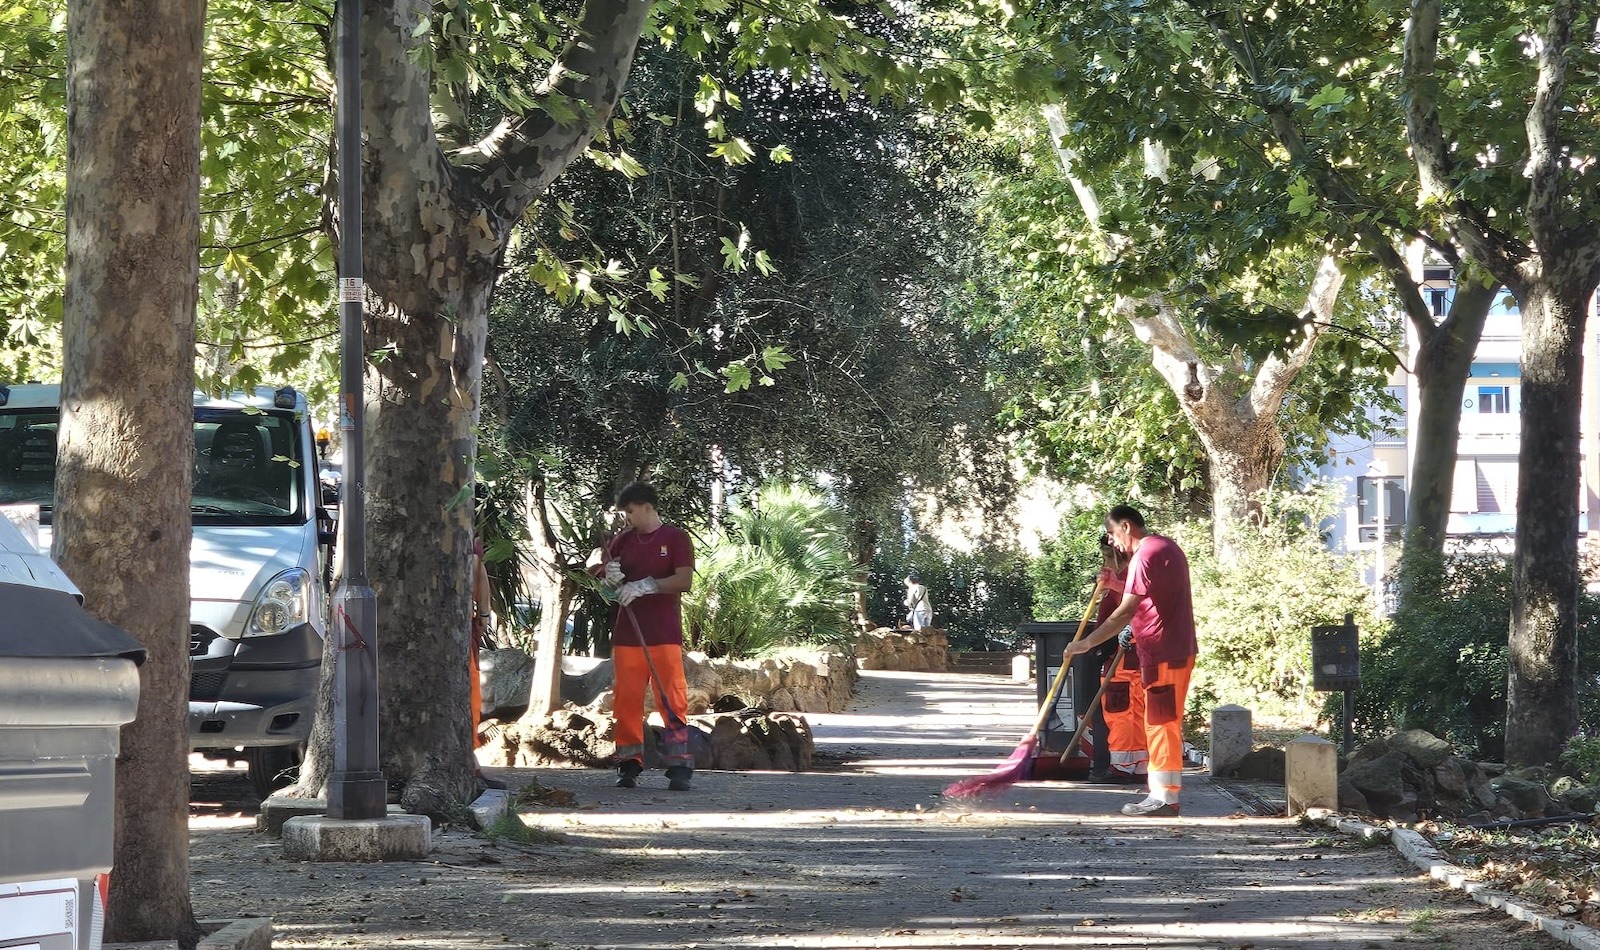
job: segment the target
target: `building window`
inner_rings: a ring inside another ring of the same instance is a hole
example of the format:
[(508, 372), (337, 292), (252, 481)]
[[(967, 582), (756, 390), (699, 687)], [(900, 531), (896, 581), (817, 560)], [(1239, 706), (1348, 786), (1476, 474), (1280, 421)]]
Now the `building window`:
[(1480, 414), (1505, 414), (1510, 412), (1510, 399), (1509, 386), (1479, 386), (1478, 391), (1478, 409)]

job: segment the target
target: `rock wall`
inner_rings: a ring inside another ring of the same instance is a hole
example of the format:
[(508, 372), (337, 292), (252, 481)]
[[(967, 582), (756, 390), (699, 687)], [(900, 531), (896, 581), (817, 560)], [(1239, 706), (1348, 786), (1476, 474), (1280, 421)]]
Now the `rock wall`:
[[(815, 745), (809, 724), (802, 716), (765, 710), (745, 709), (730, 713), (690, 716), (690, 746), (698, 768), (736, 771), (805, 771), (811, 767)], [(524, 719), (507, 725), (478, 754), (480, 764), (497, 767), (613, 767), (615, 752), (615, 721), (608, 715), (590, 710), (568, 708), (538, 720)], [(655, 715), (646, 730), (646, 767), (661, 767), (663, 728)]]
[(1342, 809), (1372, 813), (1390, 819), (1409, 822), (1421, 817), (1452, 817), (1469, 824), (1594, 812), (1600, 795), (1600, 788), (1586, 787), (1576, 779), (1540, 769), (1522, 769), (1508, 774), (1502, 765), (1476, 762), (1453, 754), (1447, 742), (1423, 730), (1410, 730), (1366, 743), (1352, 754), (1340, 777), (1339, 802)]
[[(533, 660), (526, 652), (515, 649), (481, 651), (480, 656), (481, 716), (508, 719), (517, 717), (527, 708), (532, 685)], [(576, 705), (588, 705), (602, 692), (610, 688), (612, 681), (611, 661), (586, 657), (568, 656), (563, 658), (561, 685), (563, 699)]]
[(857, 668), (864, 670), (921, 671), (944, 672), (948, 667), (948, 638), (945, 630), (933, 628), (915, 632), (883, 628), (862, 632), (855, 646)]
[(748, 706), (780, 711), (809, 712), (839, 712), (845, 709), (853, 697), (858, 676), (853, 658), (840, 651), (822, 650), (792, 653), (756, 660), (709, 659), (704, 653), (685, 653), (684, 662), (691, 714), (704, 712), (725, 695), (736, 695)]

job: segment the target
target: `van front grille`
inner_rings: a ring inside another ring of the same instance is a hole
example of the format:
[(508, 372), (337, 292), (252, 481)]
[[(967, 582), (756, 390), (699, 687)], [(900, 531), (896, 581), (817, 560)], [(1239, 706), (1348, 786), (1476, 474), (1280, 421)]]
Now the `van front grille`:
[(219, 700), (227, 675), (225, 670), (212, 670), (208, 671), (192, 671), (189, 699), (196, 702), (215, 702)]
[(191, 625), (191, 637), (189, 643), (191, 657), (208, 655), (210, 643), (219, 638), (219, 634), (206, 627), (199, 625)]

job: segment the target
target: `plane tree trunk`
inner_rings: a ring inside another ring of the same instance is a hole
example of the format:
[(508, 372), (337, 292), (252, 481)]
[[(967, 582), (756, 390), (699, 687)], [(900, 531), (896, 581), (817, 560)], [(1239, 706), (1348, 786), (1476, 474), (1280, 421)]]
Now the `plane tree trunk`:
[(146, 647), (136, 720), (123, 729), (116, 767), (115, 874), (111, 880), (107, 939), (121, 941), (177, 940), (191, 948), (200, 934), (191, 908), (188, 849), (188, 751), (190, 494), (193, 456), (193, 380), (199, 255), (199, 158), (203, 3), (185, 2), (148, 5), (71, 0), (68, 7), (68, 132), (64, 360), (53, 546), (56, 558), (82, 591), (88, 612), (127, 630)]
[[(474, 792), (469, 690), (472, 483), (489, 303), (499, 262), (523, 213), (585, 148), (612, 114), (651, 7), (649, 0), (586, 0), (573, 39), (553, 67), (550, 95), (565, 98), (568, 108), (507, 116), (481, 141), (445, 152), (434, 122), (435, 78), (420, 51), (432, 40), (425, 23), (427, 5), (385, 0), (364, 7), (362, 53), (364, 250), (372, 363), (368, 444), (369, 574), (378, 599), (377, 632), (380, 663), (382, 758), (387, 780), (402, 787), (401, 802), (412, 812), (440, 813)], [(311, 753), (316, 760), (330, 755), (322, 746)], [(327, 774), (318, 764), (306, 774)]]

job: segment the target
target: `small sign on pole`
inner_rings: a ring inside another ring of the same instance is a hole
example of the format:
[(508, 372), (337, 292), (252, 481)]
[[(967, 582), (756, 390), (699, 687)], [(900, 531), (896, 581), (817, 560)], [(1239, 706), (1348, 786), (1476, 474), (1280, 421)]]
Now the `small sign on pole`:
[(1343, 695), (1343, 751), (1349, 755), (1353, 746), (1354, 695), (1360, 683), (1360, 664), (1358, 630), (1351, 614), (1347, 612), (1342, 625), (1317, 625), (1312, 628), (1311, 657), (1313, 689), (1317, 691), (1341, 691)]

